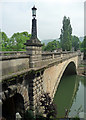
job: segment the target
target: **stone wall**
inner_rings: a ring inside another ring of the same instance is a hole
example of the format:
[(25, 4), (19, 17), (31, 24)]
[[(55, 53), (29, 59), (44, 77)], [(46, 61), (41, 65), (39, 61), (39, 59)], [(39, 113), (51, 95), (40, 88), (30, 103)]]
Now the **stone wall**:
[(43, 69), (39, 69), (36, 71), (31, 71), (30, 75), (28, 79), (29, 79), (29, 85), (28, 83), (29, 87), (28, 85), (29, 90), (28, 88), (29, 94), (30, 107), (30, 111), (31, 109), (34, 113), (34, 115), (40, 112), (41, 111), (40, 104), (40, 100), (44, 90), (43, 89), (43, 74), (44, 70)]
[(0, 65), (2, 66), (1, 70), (2, 72), (2, 76), (9, 75), (13, 73), (15, 73), (19, 71), (22, 71), (29, 68), (29, 56), (23, 55), (25, 56), (11, 56), (3, 57), (1, 62), (0, 60)]

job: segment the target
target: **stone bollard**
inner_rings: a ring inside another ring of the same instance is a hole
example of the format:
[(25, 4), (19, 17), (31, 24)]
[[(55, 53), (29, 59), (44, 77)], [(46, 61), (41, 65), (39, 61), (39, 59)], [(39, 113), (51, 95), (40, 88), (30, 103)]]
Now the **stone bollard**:
[(17, 111), (16, 116), (16, 120), (21, 120), (22, 117), (21, 116)]

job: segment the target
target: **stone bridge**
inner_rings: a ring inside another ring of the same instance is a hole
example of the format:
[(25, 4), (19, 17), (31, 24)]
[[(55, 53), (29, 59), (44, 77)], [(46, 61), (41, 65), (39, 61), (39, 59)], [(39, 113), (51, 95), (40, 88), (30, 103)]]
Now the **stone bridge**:
[(37, 24), (36, 26), (37, 20), (35, 19), (36, 15), (36, 12), (33, 12), (37, 10), (34, 6), (32, 9), (33, 10), (32, 28), (31, 39), (26, 41), (25, 46), (26, 44), (26, 52), (14, 52), (16, 51), (10, 52), (0, 52), (0, 77), (0, 106), (2, 106), (2, 116), (6, 118), (8, 120), (15, 120), (16, 114), (17, 113), (19, 113), (23, 118), (25, 111), (27, 111), (29, 109), (33, 111), (34, 113), (35, 114), (41, 111), (40, 100), (44, 92), (46, 93), (49, 92), (52, 99), (53, 100), (55, 93), (60, 81), (62, 76), (65, 74), (73, 74), (77, 73), (78, 66), (80, 62), (80, 53), (78, 52), (47, 52), (43, 53), (42, 50), (42, 46), (41, 42), (37, 37)]
[[(41, 96), (44, 92), (49, 93), (50, 93), (51, 98), (54, 98), (54, 96), (60, 81), (62, 76), (65, 74), (76, 74), (77, 72), (78, 66), (80, 62), (80, 53), (78, 52), (57, 52), (41, 53), (41, 55), (40, 59), (36, 58), (38, 59), (31, 61), (32, 57), (32, 55), (30, 59), (30, 54), (28, 55), (27, 56), (26, 52), (2, 52), (1, 54), (0, 61), (0, 65), (2, 65), (2, 69), (1, 67), (2, 73), (0, 81), (0, 82), (2, 86), (1, 96), (0, 97), (2, 105), (3, 116), (7, 118), (8, 115), (8, 118), (11, 114), (15, 115), (10, 117), (10, 119), (14, 119), (16, 113), (19, 112), (23, 118), (23, 116), (24, 112), (28, 109), (29, 109), (33, 110), (35, 114), (40, 108), (40, 102)], [(10, 104), (9, 102), (10, 100)]]

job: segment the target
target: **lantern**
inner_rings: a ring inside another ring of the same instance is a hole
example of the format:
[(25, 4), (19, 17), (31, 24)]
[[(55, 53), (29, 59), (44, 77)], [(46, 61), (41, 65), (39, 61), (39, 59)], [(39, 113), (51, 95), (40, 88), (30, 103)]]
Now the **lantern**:
[(35, 17), (36, 17), (36, 12), (37, 8), (34, 7), (36, 6), (33, 6), (32, 11), (32, 16)]

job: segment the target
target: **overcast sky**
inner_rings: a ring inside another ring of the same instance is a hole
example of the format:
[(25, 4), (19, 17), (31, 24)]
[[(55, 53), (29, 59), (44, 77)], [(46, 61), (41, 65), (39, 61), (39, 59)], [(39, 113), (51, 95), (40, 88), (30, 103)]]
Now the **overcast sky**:
[(32, 16), (32, 12), (31, 8), (32, 8), (34, 4), (37, 8), (37, 25), (38, 37), (40, 40), (51, 39), (59, 38), (61, 32), (62, 24), (63, 17), (65, 16), (70, 18), (71, 25), (73, 30), (72, 34), (78, 36), (78, 37), (83, 36), (84, 36), (84, 1), (86, 0), (2, 0), (0, 3), (0, 25), (1, 31), (3, 31), (9, 36), (7, 37), (11, 37), (13, 34), (14, 33), (26, 31), (29, 33), (31, 33), (31, 28)]

